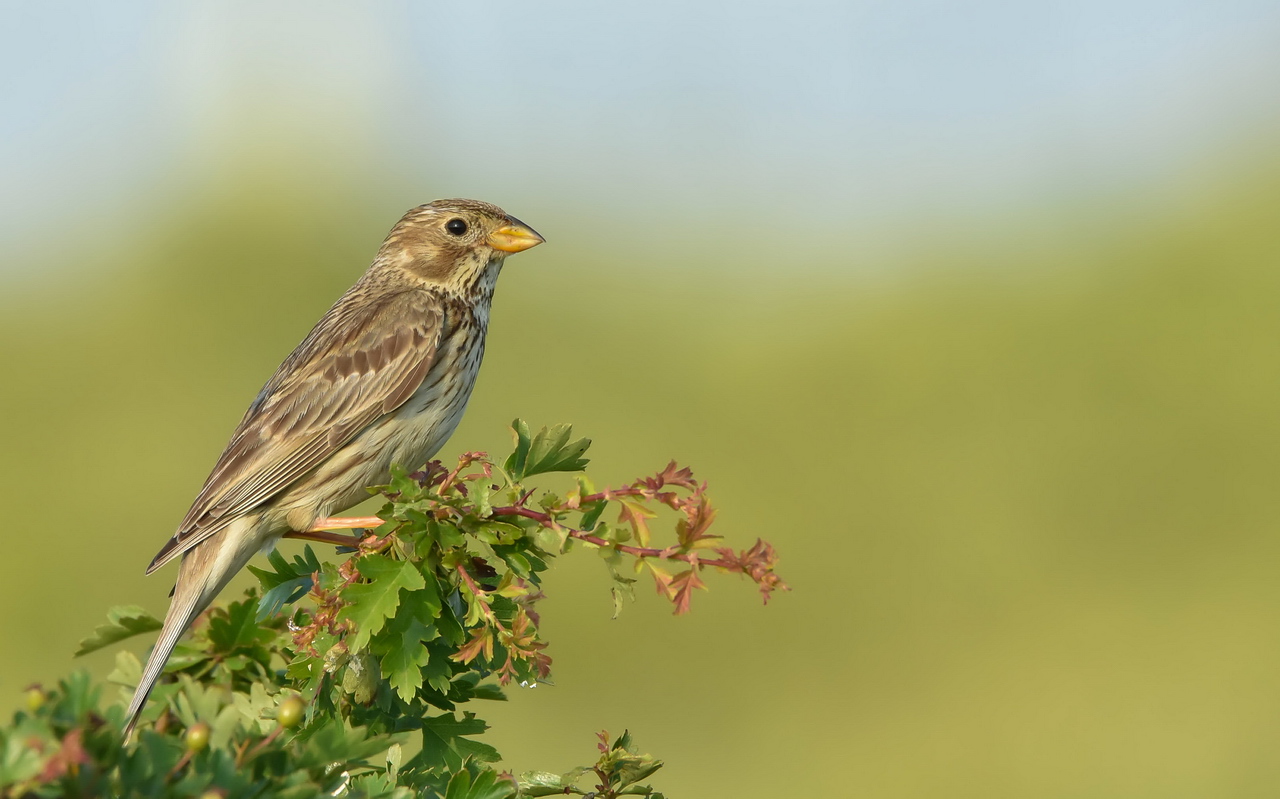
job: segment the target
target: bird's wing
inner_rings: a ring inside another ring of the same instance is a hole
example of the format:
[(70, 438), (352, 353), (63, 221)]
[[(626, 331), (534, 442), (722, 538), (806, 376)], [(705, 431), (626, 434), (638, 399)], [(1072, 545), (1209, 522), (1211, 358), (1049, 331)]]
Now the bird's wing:
[(397, 409), (422, 383), (432, 364), (446, 323), (443, 303), (423, 291), (398, 293), (371, 304), (350, 292), (338, 302), (283, 364), (253, 402), (176, 533), (159, 552), (148, 569), (149, 573), (186, 551), (239, 516), (265, 502), (314, 469), (376, 419)]

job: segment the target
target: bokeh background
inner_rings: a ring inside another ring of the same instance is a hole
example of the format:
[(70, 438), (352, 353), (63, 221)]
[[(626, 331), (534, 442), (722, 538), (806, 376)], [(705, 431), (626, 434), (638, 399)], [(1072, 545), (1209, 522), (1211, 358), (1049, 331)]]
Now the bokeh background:
[[(521, 691), (486, 713), (510, 769), (563, 769), (592, 757), (594, 731), (626, 729), (669, 764), (654, 781), (672, 796), (1229, 797), (1271, 795), (1280, 779), (1280, 267), (1280, 5), (1240, 0), (1006, 2), (797, 2), (170, 3), (5, 3), (0, 31), (0, 482), (6, 522), (0, 616), (0, 712), (13, 708), (24, 685), (70, 671), (72, 649), (114, 603), (164, 610), (170, 574), (144, 580), (141, 570), (175, 526), (257, 387), (369, 260), (385, 231), (406, 208), (440, 196), (496, 201), (543, 232), (549, 244), (511, 260), (498, 292), (485, 367), (468, 416), (444, 453), (506, 447), (508, 421), (571, 422), (596, 440), (594, 468), (601, 482), (626, 480), (678, 458), (711, 482), (723, 533), (744, 546), (760, 535), (776, 543), (792, 592), (762, 608), (749, 585), (721, 576), (682, 619), (647, 589), (614, 621), (603, 567), (584, 552), (551, 575), (544, 615), (557, 684)], [(111, 653), (83, 663), (105, 674)]]

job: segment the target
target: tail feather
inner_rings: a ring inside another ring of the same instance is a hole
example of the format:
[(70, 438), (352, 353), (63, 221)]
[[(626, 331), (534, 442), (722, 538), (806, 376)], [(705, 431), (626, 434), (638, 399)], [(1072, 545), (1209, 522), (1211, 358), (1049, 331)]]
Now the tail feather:
[(257, 519), (243, 519), (219, 531), (186, 553), (183, 557), (171, 602), (158, 639), (149, 656), (138, 685), (127, 710), (126, 741), (132, 735), (144, 706), (178, 641), (194, 619), (209, 605), (221, 590), (244, 566), (261, 545), (255, 530)]
[(163, 671), (168, 659), (179, 640), (190, 624), (209, 602), (201, 602), (202, 592), (191, 590), (189, 586), (184, 586), (181, 581), (176, 585), (173, 598), (163, 624), (159, 638), (152, 650), (127, 711), (128, 722), (125, 728), (125, 739), (130, 737), (139, 719), (142, 708)]

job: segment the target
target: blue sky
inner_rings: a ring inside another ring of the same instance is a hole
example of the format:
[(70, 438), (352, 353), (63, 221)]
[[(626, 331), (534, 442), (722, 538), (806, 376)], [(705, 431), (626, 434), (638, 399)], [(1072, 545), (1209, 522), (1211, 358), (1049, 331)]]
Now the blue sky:
[(151, 186), (179, 180), (198, 186), (236, 163), (248, 143), (271, 142), (276, 158), (315, 149), (388, 179), (421, 181), (429, 195), (563, 197), (585, 209), (622, 205), (635, 209), (774, 206), (782, 214), (812, 207), (857, 228), (915, 214), (1023, 204), (1058, 194), (1143, 184), (1232, 147), (1280, 119), (1280, 3), (1239, 0), (1150, 2), (788, 2), (486, 3), (10, 3), (0, 35), (0, 240), (18, 240), (72, 208), (125, 208)]

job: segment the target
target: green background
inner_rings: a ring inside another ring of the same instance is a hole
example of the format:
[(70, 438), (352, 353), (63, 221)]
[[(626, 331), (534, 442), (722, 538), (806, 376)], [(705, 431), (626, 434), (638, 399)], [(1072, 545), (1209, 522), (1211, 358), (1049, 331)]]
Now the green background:
[[(555, 685), (512, 691), (512, 701), (486, 713), (511, 768), (564, 768), (589, 756), (595, 730), (630, 728), (643, 746), (670, 761), (658, 784), (681, 795), (1239, 796), (1275, 783), (1280, 732), (1280, 587), (1273, 478), (1280, 451), (1276, 357), (1280, 295), (1280, 170), (1261, 170), (1224, 186), (1187, 184), (1178, 197), (1124, 204), (1133, 223), (1071, 209), (985, 233), (937, 234), (897, 278), (839, 267), (858, 253), (835, 253), (829, 272), (800, 272), (727, 247), (722, 269), (676, 247), (659, 268), (628, 253), (631, 229), (578, 242), (529, 208), (510, 208), (543, 231), (549, 243), (509, 261), (496, 299), (487, 360), (466, 420), (445, 451), (504, 450), (510, 418), (572, 423), (595, 439), (593, 471), (601, 482), (625, 480), (679, 458), (712, 484), (720, 531), (743, 546), (762, 536), (780, 549), (780, 571), (795, 589), (763, 608), (747, 582), (716, 576), (683, 619), (641, 583), (638, 601), (613, 621), (604, 564), (579, 551), (548, 579), (544, 629), (555, 661)], [(9, 296), (0, 326), (7, 443), (0, 466), (8, 502), (0, 704), (12, 708), (23, 685), (73, 668), (69, 653), (111, 604), (136, 602), (161, 612), (172, 574), (143, 579), (142, 568), (173, 528), (259, 383), (358, 272), (384, 232), (364, 202), (317, 204), (300, 179), (245, 184), (152, 219), (148, 234), (93, 254), (111, 270)], [(101, 675), (111, 654), (86, 659)]]
[[(1199, 108), (1204, 97), (1278, 86), (1273, 55), (1241, 67), (1218, 50), (1171, 46), (1170, 69), (1140, 63), (1163, 88), (1102, 107), (1029, 91), (1053, 136), (1037, 138), (973, 97), (948, 98), (947, 63), (930, 62), (887, 91), (897, 109), (885, 139), (856, 137), (843, 121), (794, 113), (821, 144), (886, 166), (871, 191), (898, 186), (881, 216), (851, 198), (866, 170), (807, 159), (774, 125), (787, 108), (754, 118), (755, 77), (623, 92), (590, 70), (617, 37), (648, 54), (650, 34), (685, 24), (691, 42), (740, 16), (699, 3), (696, 17), (576, 17), (584, 62), (558, 79), (611, 97), (618, 127), (591, 152), (567, 155), (605, 102), (578, 107), (541, 74), (467, 72), (480, 88), (438, 77), (452, 62), (414, 49), (417, 84), (380, 81), (406, 63), (352, 77), (328, 64), (336, 39), (308, 39), (302, 20), (232, 19), (225, 31), (266, 31), (301, 49), (272, 54), (326, 86), (285, 81), (277, 61), (240, 59), (230, 35), (176, 44), (134, 76), (224, 101), (183, 111), (183, 144), (122, 175), (100, 170), (119, 154), (90, 135), (137, 111), (109, 91), (93, 119), (74, 117), (86, 155), (65, 159), (37, 125), (0, 137), (0, 433), (0, 497), (5, 531), (0, 603), (0, 713), (14, 709), (25, 686), (83, 666), (105, 676), (114, 652), (70, 658), (110, 605), (136, 603), (163, 613), (173, 568), (146, 579), (142, 570), (179, 522), (242, 412), (277, 365), (367, 264), (388, 228), (411, 205), (459, 193), (498, 203), (546, 235), (547, 244), (508, 260), (494, 303), (487, 358), (465, 421), (441, 454), (508, 448), (508, 422), (569, 423), (593, 440), (591, 473), (600, 484), (628, 481), (677, 460), (710, 483), (721, 533), (740, 547), (771, 540), (791, 590), (764, 606), (748, 581), (710, 574), (690, 616), (676, 618), (646, 582), (615, 621), (605, 566), (585, 549), (563, 559), (547, 580), (542, 629), (554, 660), (554, 685), (511, 690), (511, 702), (480, 707), (509, 769), (561, 770), (594, 759), (596, 731), (630, 729), (640, 747), (668, 761), (652, 782), (672, 797), (1224, 797), (1274, 795), (1280, 776), (1280, 495), (1280, 164), (1273, 102), (1230, 117), (1232, 134), (1174, 152), (1158, 119), (1125, 139), (1130, 109)], [(1025, 131), (1026, 150), (877, 149), (954, 123), (974, 138)], [(857, 65), (872, 78), (938, 47), (898, 42), (937, 17), (925, 7)], [(31, 60), (77, 38), (94, 21), (111, 48), (130, 37), (101, 10), (27, 38)], [(548, 60), (555, 14), (494, 24)], [(494, 29), (441, 17), (422, 3), (418, 23), (479, 47)], [(967, 156), (965, 175), (1016, 170), (1020, 188), (969, 192), (949, 169)], [(814, 79), (840, 54), (807, 45), (814, 21), (785, 15)], [(1105, 158), (1062, 132), (1115, 117)], [(347, 28), (398, 58), (410, 51), (393, 17), (384, 29)], [(709, 49), (778, 72), (769, 40)], [(986, 26), (937, 22), (961, 62)], [(107, 45), (81, 53), (87, 93), (109, 64)], [(1029, 11), (999, 42), (1059, 23)], [(1157, 35), (1111, 41), (1135, 65)], [(696, 49), (683, 42), (632, 68), (640, 74)], [(199, 57), (234, 76), (202, 84), (187, 60)], [(55, 162), (37, 181), (11, 164)], [(808, 85), (780, 75), (786, 101)], [(1021, 73), (1001, 67), (979, 89)], [(1090, 87), (1121, 79), (1081, 71)]]

